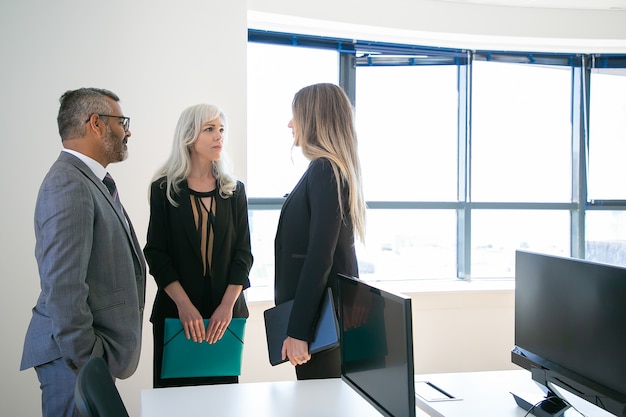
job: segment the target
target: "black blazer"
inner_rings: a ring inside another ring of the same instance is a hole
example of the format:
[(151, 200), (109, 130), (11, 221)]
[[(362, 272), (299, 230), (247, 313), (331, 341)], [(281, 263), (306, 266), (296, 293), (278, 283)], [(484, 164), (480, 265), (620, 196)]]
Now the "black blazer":
[[(249, 273), (253, 260), (250, 245), (250, 239), (246, 193), (243, 183), (237, 181), (237, 187), (232, 197), (225, 199), (216, 194), (216, 222), (214, 226), (214, 236), (213, 263), (211, 279), (212, 288), (207, 280), (203, 279), (203, 271), (199, 237), (195, 228), (187, 182), (182, 182), (180, 194), (175, 199), (179, 206), (175, 208), (166, 197), (166, 182), (164, 177), (152, 182), (150, 196), (150, 218), (144, 252), (150, 271), (158, 286), (150, 321), (161, 323), (165, 317), (178, 317), (178, 311), (174, 302), (165, 292), (164, 288), (177, 279), (204, 318), (208, 318), (220, 303), (228, 284), (242, 285), (244, 290), (250, 286)], [(248, 317), (249, 313), (242, 291), (233, 309), (233, 317)]]
[[(294, 299), (287, 335), (302, 340), (311, 341), (319, 305), (326, 287), (330, 286), (337, 298), (337, 273), (358, 277), (358, 269), (354, 243), (354, 232), (349, 216), (342, 220), (340, 212), (335, 178), (330, 162), (325, 159), (317, 159), (312, 161), (304, 174), (283, 205), (275, 239), (275, 304)], [(341, 193), (344, 211), (348, 211), (348, 190), (344, 186)]]

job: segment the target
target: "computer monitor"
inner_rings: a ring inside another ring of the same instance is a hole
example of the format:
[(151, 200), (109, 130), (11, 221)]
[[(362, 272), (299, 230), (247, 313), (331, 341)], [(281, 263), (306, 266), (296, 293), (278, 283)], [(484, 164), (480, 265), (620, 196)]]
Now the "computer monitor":
[(352, 277), (338, 275), (340, 333), (342, 366), (342, 379), (384, 415), (399, 417), (414, 417), (416, 413), (415, 408), (415, 398), (411, 299), (403, 295), (387, 292)]
[[(574, 258), (561, 257), (517, 250), (516, 254), (515, 275), (515, 346), (512, 352), (512, 362), (530, 371), (533, 379), (544, 387), (550, 397), (562, 388), (586, 401), (617, 416), (626, 416), (626, 268), (597, 263)], [(561, 415), (567, 405), (556, 400), (543, 403), (535, 415)]]

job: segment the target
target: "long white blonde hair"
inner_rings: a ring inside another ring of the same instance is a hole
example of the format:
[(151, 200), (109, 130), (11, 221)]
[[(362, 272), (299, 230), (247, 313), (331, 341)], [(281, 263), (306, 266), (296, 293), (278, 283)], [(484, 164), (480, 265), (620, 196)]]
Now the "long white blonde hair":
[[(180, 193), (180, 183), (187, 178), (191, 171), (191, 148), (199, 136), (203, 123), (220, 118), (226, 128), (227, 120), (225, 115), (218, 106), (202, 103), (187, 108), (181, 113), (175, 129), (171, 152), (167, 160), (154, 176), (153, 181), (165, 175), (167, 184), (166, 195), (172, 205), (177, 206), (174, 196)], [(231, 197), (238, 183), (232, 172), (232, 166), (224, 149), (223, 150), (219, 161), (212, 161), (212, 172), (218, 185), (220, 197), (226, 198)]]

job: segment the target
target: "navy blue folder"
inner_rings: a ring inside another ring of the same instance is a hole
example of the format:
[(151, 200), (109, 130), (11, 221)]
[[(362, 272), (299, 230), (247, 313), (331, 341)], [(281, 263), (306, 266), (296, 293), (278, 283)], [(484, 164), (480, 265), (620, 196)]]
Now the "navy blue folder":
[[(274, 366), (287, 361), (282, 359), (282, 345), (287, 336), (287, 329), (293, 303), (293, 299), (264, 311), (264, 316), (268, 350), (270, 364)], [(332, 291), (328, 288), (322, 303), (315, 333), (314, 339), (309, 346), (309, 353), (313, 354), (328, 349), (339, 346), (339, 328), (334, 306)]]

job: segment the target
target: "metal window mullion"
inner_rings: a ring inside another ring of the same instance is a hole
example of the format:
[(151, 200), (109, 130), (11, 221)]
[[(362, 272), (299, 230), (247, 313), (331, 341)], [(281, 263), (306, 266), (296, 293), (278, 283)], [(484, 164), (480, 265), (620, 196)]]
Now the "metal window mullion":
[(338, 53), (339, 75), (338, 73), (339, 82), (339, 86), (343, 88), (353, 106), (355, 106), (356, 94), (356, 58), (354, 54), (344, 53)]
[(458, 145), (457, 160), (457, 199), (462, 205), (457, 211), (457, 278), (470, 281), (471, 275), (471, 209), (469, 203), (471, 199), (471, 102), (471, 88), (472, 54), (468, 50), (467, 55), (467, 61), (465, 65), (457, 65), (458, 117), (457, 141)]
[(585, 233), (585, 208), (587, 200), (587, 183), (589, 131), (589, 121), (588, 117), (589, 105), (589, 84), (591, 71), (587, 66), (587, 60), (583, 55), (580, 66), (574, 64), (572, 72), (572, 160), (572, 202), (576, 204), (570, 215), (571, 256), (584, 259), (586, 242)]

